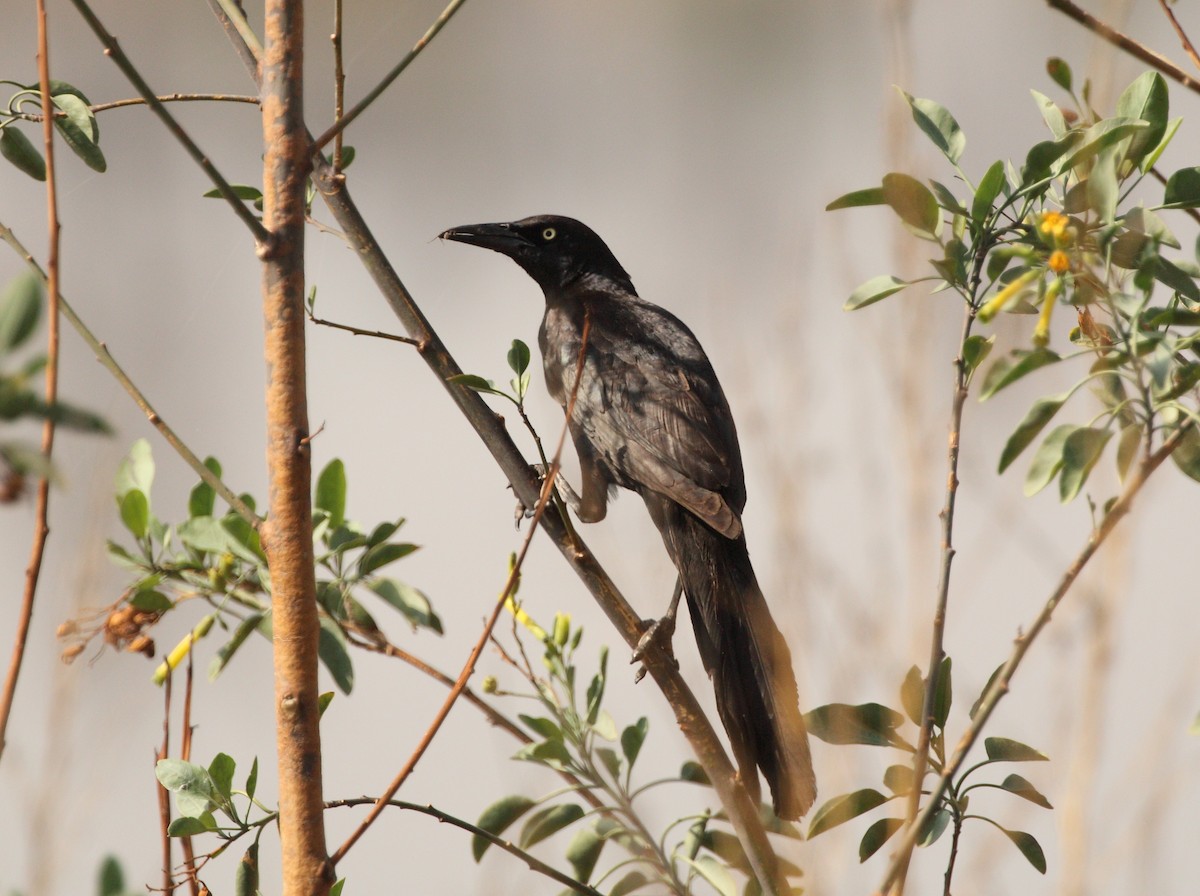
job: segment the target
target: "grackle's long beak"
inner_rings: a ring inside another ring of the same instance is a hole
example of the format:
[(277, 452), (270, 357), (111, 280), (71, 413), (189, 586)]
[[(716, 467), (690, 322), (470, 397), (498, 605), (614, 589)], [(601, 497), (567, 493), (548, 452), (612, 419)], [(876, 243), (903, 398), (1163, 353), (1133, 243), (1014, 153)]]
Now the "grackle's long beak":
[(529, 241), (506, 223), (485, 223), (487, 224), (466, 225), (448, 229), (439, 235), (439, 239), (455, 241), (490, 249), (506, 255), (511, 255), (522, 247), (529, 246)]

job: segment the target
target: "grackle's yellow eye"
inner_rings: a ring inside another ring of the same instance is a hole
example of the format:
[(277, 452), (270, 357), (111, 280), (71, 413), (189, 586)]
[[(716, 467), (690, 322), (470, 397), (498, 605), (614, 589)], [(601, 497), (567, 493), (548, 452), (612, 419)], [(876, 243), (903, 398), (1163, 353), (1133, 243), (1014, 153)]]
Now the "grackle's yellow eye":
[(552, 227), (547, 227), (542, 232), (542, 236), (545, 241), (551, 241), (556, 237), (557, 233), (556, 229)]

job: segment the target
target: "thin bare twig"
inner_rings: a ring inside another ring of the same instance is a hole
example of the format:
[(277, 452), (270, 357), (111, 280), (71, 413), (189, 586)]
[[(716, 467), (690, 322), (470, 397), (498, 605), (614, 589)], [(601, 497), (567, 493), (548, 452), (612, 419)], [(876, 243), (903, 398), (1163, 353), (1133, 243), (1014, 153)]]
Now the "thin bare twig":
[(1160, 5), (1175, 31), (1181, 42), (1183, 48), (1188, 57), (1197, 68), (1200, 68), (1200, 58), (1192, 42), (1174, 14), (1166, 0), (1159, 0)]
[[(194, 94), (185, 94), (175, 93), (154, 97), (159, 103), (182, 102), (228, 102), (259, 105), (259, 98), (255, 96), (243, 95), (202, 93)], [(124, 107), (149, 105), (144, 97), (129, 98), (92, 105), (88, 107), (93, 114)], [(43, 113), (21, 112), (13, 117), (37, 123), (44, 118)], [(66, 118), (68, 113), (56, 111), (51, 118)]]
[[(555, 455), (544, 481), (529, 530), (525, 536), (496, 603), (482, 633), (469, 655), (453, 687), (408, 761), (372, 809), (355, 830), (330, 858), (331, 864), (336, 865), (378, 817), (416, 767), (465, 687), (506, 603), (518, 584), (521, 568), (551, 495), (567, 433), (567, 420), (564, 421)], [(590, 318), (585, 315), (583, 330), (575, 381), (567, 411), (568, 421), (575, 402), (576, 393), (581, 376), (590, 327)]]
[[(451, 815), (431, 805), (421, 805), (389, 798), (385, 805), (431, 816), (441, 822), (450, 824), (481, 838), (522, 860), (532, 870), (548, 877), (576, 892), (590, 896), (602, 896), (597, 890), (562, 873), (537, 859), (511, 842), (464, 820)], [(378, 802), (374, 797), (355, 798), (330, 801), (326, 803), (326, 808), (353, 807)]]
[(1165, 57), (1155, 52), (1087, 12), (1069, 0), (1046, 0), (1048, 5), (1080, 23), (1085, 27), (1191, 90), (1200, 92), (1200, 81), (1194, 78)]
[[(48, 516), (50, 485), (48, 473), (39, 477), (32, 544), (11, 658), (0, 698), (0, 758), (4, 752), (7, 730), (23, 660), (49, 531)], [(52, 122), (47, 118), (43, 123), (48, 233), (48, 270), (47, 287), (49, 307), (46, 363), (44, 388), (46, 405), (52, 407), (57, 401), (59, 354), (59, 242), (60, 228), (57, 206), (57, 187)], [(48, 30), (44, 0), (37, 0), (38, 51), (37, 56), (42, 104), (48, 109), (51, 103), (48, 51)], [(54, 446), (55, 426), (53, 417), (48, 414), (42, 425), (41, 454), (48, 467)]]
[(887, 892), (900, 878), (903, 855), (911, 853), (920, 831), (939, 807), (940, 800), (999, 702), (1008, 691), (1011, 680), (1033, 642), (1050, 621), (1054, 612), (1088, 563), (1122, 518), (1128, 514), (1134, 501), (1149, 477), (1171, 454), (1190, 430), (1190, 423), (1176, 429), (1155, 452), (1144, 455), (1132, 472), (1121, 493), (1062, 576), (1058, 584), (1026, 631), (1015, 638), (1013, 650), (980, 699), (975, 714), (931, 790), (925, 807), (913, 824), (904, 829), (902, 840), (880, 888), (880, 892)]
[(377, 86), (373, 89), (347, 113), (336, 121), (312, 143), (313, 153), (318, 152), (339, 134), (377, 99), (386, 90), (438, 33), (463, 4), (466, 0), (452, 0), (412, 48), (391, 71), (387, 73)]
[[(71, 1), (105, 48), (104, 53), (113, 60), (170, 132), (211, 180), (220, 194), (252, 233), (262, 252), (270, 244), (270, 234), (245, 203), (239, 199), (231, 186), (163, 104), (120, 48), (115, 38), (101, 23), (85, 0)], [(44, 102), (43, 108), (49, 108)]]
[(421, 348), (420, 340), (376, 330), (372, 331), (330, 321), (316, 318), (309, 311), (308, 318), (314, 324), (342, 330), (354, 334), (395, 341)]
[[(257, 529), (262, 519), (218, 477), (214, 474), (159, 415), (145, 395), (123, 370), (104, 343), (97, 338), (77, 314), (67, 300), (59, 294), (59, 312), (72, 326), (93, 352), (96, 358), (108, 370), (174, 450), (230, 507), (250, 525)], [(8, 244), (46, 284), (48, 276), (12, 231), (0, 222), (0, 239)]]

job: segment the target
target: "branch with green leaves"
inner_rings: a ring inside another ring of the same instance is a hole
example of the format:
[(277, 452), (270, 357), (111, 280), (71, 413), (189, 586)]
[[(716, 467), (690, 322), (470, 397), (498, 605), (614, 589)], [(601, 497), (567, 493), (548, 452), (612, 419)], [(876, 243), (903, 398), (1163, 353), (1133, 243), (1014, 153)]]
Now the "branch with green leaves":
[[(890, 208), (909, 232), (939, 249), (930, 276), (909, 282), (890, 275), (873, 278), (854, 291), (844, 306), (851, 311), (883, 300), (920, 281), (936, 284), (934, 291), (958, 294), (967, 317), (957, 358), (947, 503), (943, 511), (943, 557), (930, 666), (939, 669), (948, 596), (961, 403), (1001, 334), (972, 333), (972, 326), (990, 327), (1000, 315), (1026, 315), (1032, 322), (1024, 338), (981, 372), (981, 401), (1042, 370), (1083, 366), (1082, 374), (1071, 387), (1036, 401), (1003, 445), (997, 464), (1001, 474), (1039, 440), (1023, 488), (1031, 496), (1057, 480), (1060, 499), (1068, 503), (1083, 491), (1109, 443), (1116, 441), (1115, 464), (1125, 487), (1119, 496), (1089, 499), (1097, 519), (1088, 547), (1072, 565), (1062, 593), (1129, 506), (1149, 474), (1169, 455), (1187, 476), (1200, 480), (1200, 393), (1200, 264), (1180, 255), (1181, 243), (1167, 224), (1172, 213), (1194, 214), (1200, 203), (1200, 168), (1184, 168), (1164, 178), (1154, 168), (1182, 121), (1170, 118), (1167, 86), (1161, 75), (1147, 71), (1122, 93), (1113, 116), (1103, 117), (1093, 106), (1088, 82), (1076, 94), (1069, 65), (1051, 58), (1047, 71), (1068, 100), (1062, 105), (1034, 90), (1034, 99), (1050, 136), (1030, 146), (1021, 167), (998, 159), (974, 182), (960, 165), (967, 139), (952, 114), (937, 102), (905, 95), (917, 125), (942, 153), (967, 194), (964, 198), (944, 183), (893, 171), (878, 186), (849, 193), (829, 205), (829, 209), (882, 205)], [(950, 778), (966, 754), (962, 749), (948, 765), (918, 818), (919, 788), (911, 788), (906, 834), (882, 888), (902, 890), (910, 852), (940, 811), (937, 801), (956, 787)], [(939, 683), (935, 674), (928, 678), (913, 769), (917, 780), (924, 781)], [(1099, 403), (1082, 422), (1060, 424), (1043, 437), (1045, 428), (1087, 386)], [(1032, 638), (1049, 619), (1048, 611), (1006, 667), (1005, 685)], [(1074, 310), (1074, 326), (1055, 325), (1067, 311)], [(992, 682), (985, 706), (1003, 696)], [(968, 749), (991, 710), (970, 731)], [(1051, 611), (1063, 595), (1058, 592), (1048, 604)]]

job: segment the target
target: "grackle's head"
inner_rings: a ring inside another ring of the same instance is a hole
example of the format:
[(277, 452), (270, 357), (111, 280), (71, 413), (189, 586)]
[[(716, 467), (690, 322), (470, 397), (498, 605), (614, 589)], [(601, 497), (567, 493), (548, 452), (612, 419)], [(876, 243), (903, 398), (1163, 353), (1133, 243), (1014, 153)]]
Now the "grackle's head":
[(439, 235), (441, 239), (456, 241), (487, 248), (512, 258), (548, 293), (560, 290), (588, 275), (631, 286), (630, 278), (602, 239), (591, 229), (575, 219), (553, 215), (538, 215), (511, 222), (470, 225), (450, 228)]

